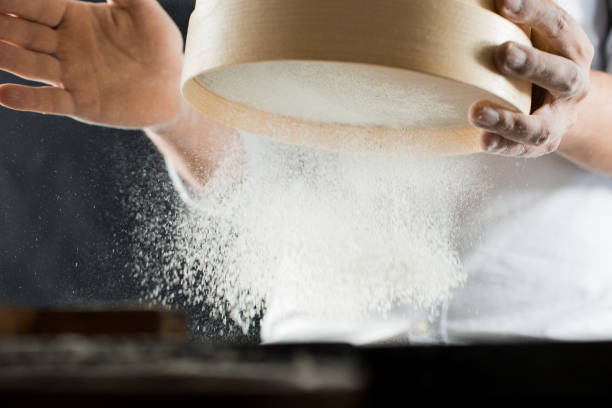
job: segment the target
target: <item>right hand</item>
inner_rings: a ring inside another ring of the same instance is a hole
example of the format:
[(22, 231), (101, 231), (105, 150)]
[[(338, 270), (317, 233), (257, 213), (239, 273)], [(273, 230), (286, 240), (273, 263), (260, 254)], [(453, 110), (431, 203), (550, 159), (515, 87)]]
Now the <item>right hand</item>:
[(180, 79), (182, 64), (182, 37), (180, 31), (156, 0), (108, 0), (107, 5), (68, 0), (0, 0), (0, 69), (30, 80), (46, 83), (51, 86), (30, 87), (13, 84), (0, 84), (0, 104), (11, 109), (68, 116), (84, 122), (123, 128), (142, 128), (171, 122), (181, 111)]
[(577, 123), (581, 103), (589, 96), (590, 84), (590, 70), (594, 53), (594, 48), (583, 28), (565, 11), (553, 1), (531, 0), (496, 0), (500, 13), (511, 21), (529, 26), (532, 30), (537, 48), (524, 46), (513, 42), (507, 42), (499, 47), (496, 54), (496, 61), (500, 72), (510, 77), (529, 81), (535, 85), (533, 113), (528, 115), (508, 110), (487, 101), (481, 101), (473, 105), (470, 111), (470, 121), (483, 130), (481, 142), (485, 151), (494, 154), (515, 157), (538, 157), (555, 152), (559, 149), (565, 136), (570, 133)]

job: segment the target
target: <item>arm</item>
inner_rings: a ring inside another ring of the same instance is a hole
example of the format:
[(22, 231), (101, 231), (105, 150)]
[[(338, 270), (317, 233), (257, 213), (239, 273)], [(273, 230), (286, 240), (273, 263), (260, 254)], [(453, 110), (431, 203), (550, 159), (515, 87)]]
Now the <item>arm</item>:
[(577, 122), (564, 137), (560, 146), (558, 153), (569, 160), (589, 170), (612, 176), (612, 75), (599, 71), (591, 71), (591, 90), (586, 98), (578, 106)]
[(182, 37), (177, 27), (156, 0), (109, 0), (106, 4), (63, 0), (0, 0), (0, 69), (47, 85), (40, 88), (10, 84), (0, 85), (0, 104), (12, 109), (67, 116), (88, 123), (127, 129), (146, 129), (146, 133), (157, 146), (173, 163), (182, 176), (195, 184), (203, 184), (235, 137), (234, 131), (212, 122), (192, 110), (182, 100), (179, 89), (182, 64)]
[(222, 160), (227, 157), (233, 157), (232, 152), (240, 149), (239, 138), (236, 131), (211, 120), (193, 109), (187, 102), (183, 100), (181, 111), (172, 121), (168, 123), (145, 128), (145, 133), (165, 157), (171, 161), (180, 176), (191, 185), (202, 189), (215, 170), (220, 166)]
[(612, 117), (609, 106), (612, 101), (612, 75), (590, 70), (594, 49), (583, 29), (562, 9), (550, 0), (496, 0), (501, 14), (512, 21), (530, 26), (533, 30), (536, 48), (510, 42), (499, 47), (496, 54), (496, 60), (499, 70), (507, 76), (530, 81), (535, 85), (533, 114), (529, 115), (513, 112), (487, 101), (480, 101), (471, 108), (470, 119), (474, 125), (483, 129), (481, 144), (484, 151), (494, 154), (516, 157), (536, 157), (556, 152), (568, 159), (590, 170), (612, 175)]

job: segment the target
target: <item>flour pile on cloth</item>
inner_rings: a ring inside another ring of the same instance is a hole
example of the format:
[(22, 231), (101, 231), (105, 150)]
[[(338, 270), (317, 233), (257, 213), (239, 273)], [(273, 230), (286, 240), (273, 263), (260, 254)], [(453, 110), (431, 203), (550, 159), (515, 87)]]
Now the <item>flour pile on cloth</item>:
[(479, 168), (463, 158), (435, 157), (419, 158), (367, 156), (314, 150), (280, 143), (243, 133), (244, 157), (237, 182), (235, 160), (230, 160), (218, 169), (202, 194), (192, 198), (194, 203), (178, 213), (163, 231), (173, 237), (161, 247), (163, 267), (156, 276), (146, 276), (146, 265), (141, 268), (147, 281), (156, 283), (150, 299), (169, 303), (178, 296), (187, 304), (212, 306), (217, 318), (230, 319), (246, 332), (271, 301), (276, 305), (322, 317), (336, 319), (358, 319), (369, 313), (386, 313), (399, 304), (407, 304), (433, 313), (465, 280), (454, 244), (461, 212), (481, 195)]

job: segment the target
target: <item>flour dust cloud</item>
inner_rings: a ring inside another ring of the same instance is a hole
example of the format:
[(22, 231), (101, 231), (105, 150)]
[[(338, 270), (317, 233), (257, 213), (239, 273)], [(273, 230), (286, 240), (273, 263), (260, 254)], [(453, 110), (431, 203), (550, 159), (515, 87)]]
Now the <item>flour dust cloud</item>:
[[(366, 156), (319, 151), (284, 144), (242, 133), (243, 153), (239, 170), (232, 158), (218, 169), (204, 191), (192, 198), (193, 202), (172, 215), (172, 220), (163, 227), (167, 238), (155, 259), (164, 265), (150, 276), (145, 262), (140, 268), (143, 280), (151, 287), (149, 299), (169, 303), (179, 296), (185, 304), (211, 307), (216, 317), (230, 320), (246, 332), (258, 316), (272, 303), (277, 307), (327, 319), (358, 319), (374, 313), (382, 316), (400, 303), (433, 313), (466, 281), (455, 244), (462, 212), (480, 193), (478, 167), (467, 158), (431, 158)], [(141, 233), (146, 240), (161, 223), (157, 218)]]

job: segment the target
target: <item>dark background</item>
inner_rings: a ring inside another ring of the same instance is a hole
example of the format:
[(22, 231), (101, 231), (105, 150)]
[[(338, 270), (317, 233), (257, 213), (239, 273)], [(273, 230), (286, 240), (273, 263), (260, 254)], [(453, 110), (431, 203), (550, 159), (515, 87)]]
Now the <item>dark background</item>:
[[(143, 289), (134, 275), (133, 267), (139, 248), (134, 232), (142, 220), (138, 215), (144, 206), (150, 211), (160, 211), (178, 200), (170, 184), (162, 158), (143, 133), (109, 129), (87, 125), (65, 118), (10, 111), (0, 107), (0, 304), (47, 306), (86, 305), (112, 305), (137, 302), (143, 297)], [(162, 0), (162, 4), (185, 34), (195, 0)], [(181, 308), (201, 325), (215, 326), (220, 324), (207, 318), (207, 310)], [(6, 73), (0, 72), (0, 83), (25, 82)], [(152, 185), (166, 187), (152, 189)]]

